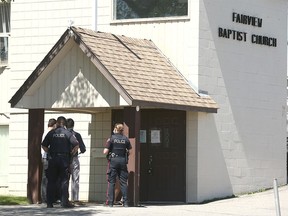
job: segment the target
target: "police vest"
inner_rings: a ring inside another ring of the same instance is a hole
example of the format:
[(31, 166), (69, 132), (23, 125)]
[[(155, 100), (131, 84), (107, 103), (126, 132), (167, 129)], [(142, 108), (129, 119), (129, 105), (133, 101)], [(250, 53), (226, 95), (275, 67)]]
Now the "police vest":
[(116, 134), (111, 136), (110, 141), (112, 147), (111, 152), (112, 153), (116, 154), (116, 155), (125, 157), (126, 151), (127, 138), (124, 136), (120, 134)]
[(52, 141), (50, 145), (49, 152), (52, 153), (70, 153), (72, 147), (70, 142), (69, 139), (72, 134), (72, 133), (66, 130), (65, 128), (59, 127), (54, 130), (54, 133), (51, 134), (52, 138)]

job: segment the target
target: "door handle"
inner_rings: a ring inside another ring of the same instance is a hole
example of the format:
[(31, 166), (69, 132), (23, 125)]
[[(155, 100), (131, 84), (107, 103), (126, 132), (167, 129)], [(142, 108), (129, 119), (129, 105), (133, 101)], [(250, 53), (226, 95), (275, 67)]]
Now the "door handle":
[(148, 162), (149, 166), (152, 166), (153, 157), (154, 156), (150, 155), (149, 156)]
[(153, 156), (151, 155), (149, 155), (148, 162), (148, 175), (153, 175), (153, 168), (152, 164), (153, 160)]

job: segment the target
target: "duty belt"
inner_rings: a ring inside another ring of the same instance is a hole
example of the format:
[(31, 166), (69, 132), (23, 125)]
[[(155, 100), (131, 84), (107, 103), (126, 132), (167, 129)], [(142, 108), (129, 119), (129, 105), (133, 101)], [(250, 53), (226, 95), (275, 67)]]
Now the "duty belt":
[(60, 153), (54, 152), (50, 152), (52, 153), (48, 153), (52, 156), (70, 156), (70, 154), (69, 153), (59, 152)]
[(125, 157), (125, 155), (120, 154), (120, 155), (113, 153), (111, 153), (111, 158), (121, 157)]

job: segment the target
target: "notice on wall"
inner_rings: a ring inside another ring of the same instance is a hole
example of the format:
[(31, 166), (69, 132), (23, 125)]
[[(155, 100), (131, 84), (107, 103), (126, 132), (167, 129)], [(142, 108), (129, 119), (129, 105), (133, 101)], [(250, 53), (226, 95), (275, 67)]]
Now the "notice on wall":
[(160, 143), (160, 130), (151, 130), (151, 143)]
[(146, 130), (140, 130), (140, 143), (146, 143)]

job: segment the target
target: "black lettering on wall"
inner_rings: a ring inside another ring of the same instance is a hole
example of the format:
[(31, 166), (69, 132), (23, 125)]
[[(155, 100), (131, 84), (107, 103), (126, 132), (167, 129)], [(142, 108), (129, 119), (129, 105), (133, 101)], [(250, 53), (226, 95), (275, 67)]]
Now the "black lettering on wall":
[(246, 38), (247, 33), (245, 32), (238, 31), (230, 29), (227, 29), (219, 27), (218, 30), (218, 36), (221, 37), (225, 38), (230, 39), (241, 41), (244, 41), (245, 43), (247, 36)]
[(240, 23), (242, 24), (249, 25), (257, 27), (262, 27), (262, 18), (254, 17), (255, 16), (250, 16), (242, 14), (239, 14), (235, 12), (233, 12), (232, 15), (232, 22)]
[[(239, 13), (233, 12), (232, 13), (232, 22), (261, 28), (263, 19), (255, 16), (251, 16)], [(229, 39), (246, 42), (247, 40), (247, 33), (242, 31), (239, 31), (227, 28), (218, 27), (218, 37), (223, 38)], [(251, 37), (251, 43), (254, 44), (263, 45), (271, 47), (277, 47), (277, 38), (269, 37), (264, 35), (260, 35), (252, 34)]]
[(268, 46), (277, 47), (277, 39), (275, 38), (259, 35), (252, 34), (251, 37), (251, 41), (253, 44), (264, 45)]

